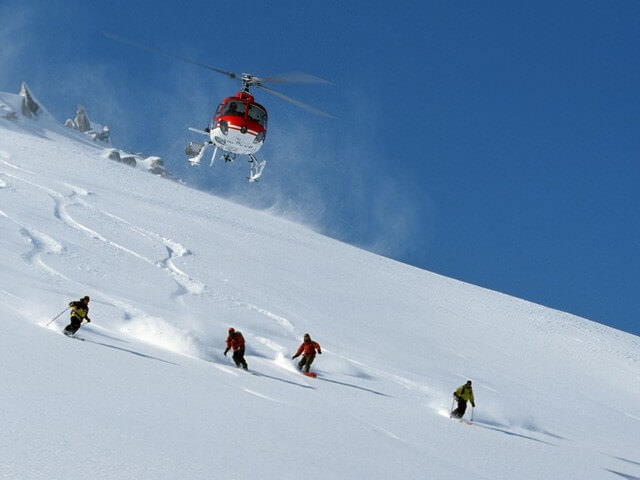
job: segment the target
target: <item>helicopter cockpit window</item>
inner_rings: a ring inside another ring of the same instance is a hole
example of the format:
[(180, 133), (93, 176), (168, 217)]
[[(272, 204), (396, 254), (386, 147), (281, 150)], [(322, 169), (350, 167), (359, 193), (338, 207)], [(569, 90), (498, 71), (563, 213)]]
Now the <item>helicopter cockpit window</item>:
[(220, 114), (224, 106), (224, 104), (222, 103), (220, 104), (219, 104), (217, 108), (215, 113), (216, 115)]
[(245, 111), (245, 107), (246, 107), (245, 103), (236, 101), (232, 101), (228, 103), (225, 113), (225, 115), (233, 115), (240, 116), (244, 117)]
[(258, 123), (262, 126), (266, 128), (267, 119), (267, 115), (265, 111), (261, 108), (253, 104), (249, 105), (249, 118), (254, 121)]

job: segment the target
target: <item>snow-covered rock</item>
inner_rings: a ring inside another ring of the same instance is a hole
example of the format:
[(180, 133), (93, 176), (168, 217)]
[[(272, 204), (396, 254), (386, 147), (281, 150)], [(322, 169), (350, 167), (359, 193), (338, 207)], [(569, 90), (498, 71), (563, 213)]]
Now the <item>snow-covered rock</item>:
[(92, 140), (110, 144), (110, 131), (108, 126), (92, 123), (89, 119), (85, 109), (82, 105), (77, 105), (76, 114), (73, 119), (68, 119), (64, 122), (66, 127), (75, 129), (89, 136)]
[(23, 115), (30, 118), (39, 114), (40, 110), (40, 106), (31, 93), (26, 83), (27, 82), (22, 82), (19, 94), (22, 98), (21, 106), (21, 110)]
[(56, 129), (57, 122), (37, 98), (28, 86), (26, 82), (22, 82), (18, 94), (4, 92), (0, 92), (0, 118), (13, 121), (17, 125), (19, 125), (32, 132), (41, 131), (44, 126)]
[(159, 156), (152, 156), (146, 157), (142, 154), (138, 153), (129, 153), (121, 150), (113, 149), (106, 149), (104, 152), (103, 157), (113, 161), (125, 164), (132, 167), (136, 167), (156, 175), (176, 180), (175, 177), (168, 172), (165, 168), (164, 162)]

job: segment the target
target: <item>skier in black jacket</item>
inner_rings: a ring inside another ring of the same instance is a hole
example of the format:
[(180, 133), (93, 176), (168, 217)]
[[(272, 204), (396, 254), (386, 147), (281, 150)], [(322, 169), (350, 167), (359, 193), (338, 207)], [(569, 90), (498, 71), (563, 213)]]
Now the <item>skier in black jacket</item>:
[(77, 332), (81, 325), (83, 320), (86, 320), (89, 324), (91, 321), (88, 316), (89, 308), (88, 304), (90, 300), (89, 296), (84, 296), (82, 299), (68, 303), (71, 310), (70, 324), (65, 327), (64, 332), (65, 335), (73, 335)]

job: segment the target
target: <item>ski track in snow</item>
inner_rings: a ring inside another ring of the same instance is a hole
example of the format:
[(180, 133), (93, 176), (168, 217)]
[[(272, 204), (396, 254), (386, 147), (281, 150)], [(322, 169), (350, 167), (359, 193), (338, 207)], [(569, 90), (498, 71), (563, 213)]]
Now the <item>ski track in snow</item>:
[[(194, 279), (175, 265), (174, 259), (192, 254), (191, 252), (181, 244), (154, 232), (138, 227), (115, 215), (92, 206), (79, 197), (84, 197), (90, 195), (89, 191), (71, 184), (64, 184), (73, 191), (69, 196), (58, 191), (12, 174), (6, 174), (10, 177), (46, 192), (54, 200), (54, 216), (72, 228), (77, 230), (93, 239), (101, 241), (110, 246), (120, 250), (150, 265), (160, 268), (168, 273), (173, 280), (178, 284), (179, 290), (175, 295), (176, 299), (188, 294), (193, 295), (202, 294), (205, 290), (205, 285), (201, 282)], [(157, 261), (153, 260), (106, 237), (100, 233), (77, 221), (68, 212), (68, 206), (79, 205), (96, 211), (101, 214), (126, 225), (133, 231), (144, 237), (161, 243), (167, 251), (167, 257)]]
[(65, 183), (62, 184), (64, 185), (73, 191), (75, 195), (82, 196), (88, 196), (92, 194), (92, 193), (81, 187), (71, 184), (65, 182)]
[(194, 295), (201, 295), (205, 290), (207, 285), (193, 278), (188, 274), (176, 266), (175, 260), (192, 254), (190, 250), (178, 242), (154, 232), (135, 225), (120, 217), (109, 212), (93, 207), (98, 212), (120, 223), (125, 225), (132, 231), (145, 238), (161, 243), (167, 251), (167, 257), (152, 263), (156, 266), (166, 271), (174, 280), (181, 289), (174, 296), (179, 297), (187, 294)]
[(55, 203), (54, 216), (69, 226), (85, 234), (91, 238), (101, 241), (110, 246), (120, 250), (132, 256), (154, 266), (154, 262), (150, 259), (114, 241), (110, 240), (98, 232), (75, 220), (68, 212), (68, 207), (72, 205), (77, 205), (78, 203), (73, 201), (75, 194), (74, 192), (70, 197), (65, 196), (59, 192), (44, 187), (40, 187), (47, 191), (53, 199)]
[(239, 376), (239, 372), (235, 371), (229, 367), (225, 365), (221, 364), (218, 364), (214, 363), (213, 366), (217, 369), (227, 374), (232, 376), (237, 377)]
[(23, 256), (29, 263), (40, 267), (50, 274), (61, 278), (68, 281), (68, 277), (52, 268), (42, 260), (42, 254), (62, 254), (64, 250), (63, 246), (58, 242), (49, 236), (34, 229), (22, 228), (20, 232), (31, 244), (33, 249)]
[(42, 259), (42, 255), (52, 254), (61, 255), (64, 251), (64, 247), (57, 241), (50, 236), (42, 232), (27, 226), (3, 212), (0, 210), (0, 216), (6, 218), (19, 227), (20, 234), (25, 237), (32, 247), (30, 251), (24, 254), (23, 257), (28, 264), (41, 268), (51, 275), (61, 278), (65, 280), (70, 280), (66, 276), (51, 267)]
[[(297, 338), (295, 331), (295, 325), (286, 318), (267, 309), (258, 306), (252, 303), (239, 299), (239, 294), (234, 295), (229, 295), (220, 299), (221, 302), (226, 302), (232, 308), (236, 308), (247, 309), (257, 313), (265, 317), (280, 327), (284, 336), (290, 338)], [(280, 351), (281, 347), (278, 345), (276, 351)], [(260, 337), (260, 342), (263, 342), (264, 337)], [(271, 346), (277, 345), (274, 341)]]
[(279, 325), (285, 330), (290, 333), (294, 333), (294, 325), (285, 318), (271, 312), (267, 310), (254, 305), (248, 303), (238, 302), (238, 304), (245, 306), (251, 310), (255, 311), (261, 314), (274, 321)]
[(406, 441), (392, 432), (386, 429), (376, 425), (370, 423), (370, 427), (374, 429), (374, 430), (395, 440), (403, 443), (407, 443)]
[(0, 155), (0, 162), (6, 166), (14, 170), (32, 175), (35, 175), (35, 172), (32, 171), (21, 167), (10, 162), (9, 161), (10, 156), (5, 154), (6, 155)]
[(274, 352), (282, 354), (286, 351), (285, 347), (281, 345), (273, 340), (269, 338), (261, 336), (256, 336), (253, 338), (260, 343)]
[[(283, 316), (254, 304), (240, 299), (241, 295), (239, 292), (235, 294), (219, 295), (218, 303), (225, 304), (230, 308), (246, 309), (255, 312), (264, 317), (268, 320), (276, 324), (280, 329), (284, 337), (294, 339), (299, 338), (295, 331), (295, 325)], [(255, 338), (261, 343), (276, 352), (280, 352), (286, 349), (270, 339), (257, 335)], [(225, 280), (225, 286), (227, 286)]]
[(269, 396), (255, 391), (248, 388), (242, 388), (245, 392), (255, 396), (261, 398), (274, 402), (279, 403), (284, 403), (280, 401)]

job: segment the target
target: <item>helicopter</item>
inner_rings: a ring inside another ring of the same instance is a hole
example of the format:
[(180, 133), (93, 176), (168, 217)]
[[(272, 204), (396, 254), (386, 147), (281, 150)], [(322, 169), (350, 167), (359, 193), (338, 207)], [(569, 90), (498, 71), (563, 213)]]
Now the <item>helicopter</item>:
[(191, 127), (187, 129), (208, 138), (203, 143), (191, 142), (184, 149), (191, 166), (199, 166), (203, 156), (209, 145), (214, 147), (209, 166), (214, 165), (218, 150), (222, 150), (222, 156), (225, 163), (234, 161), (239, 154), (249, 156), (249, 182), (256, 182), (261, 176), (266, 165), (266, 160), (259, 161), (255, 155), (264, 144), (267, 133), (268, 113), (264, 106), (256, 102), (249, 88), (257, 88), (314, 114), (331, 118), (336, 118), (331, 115), (290, 97), (264, 84), (328, 84), (329, 82), (313, 75), (298, 72), (268, 77), (260, 77), (247, 73), (238, 73), (226, 71), (191, 59), (183, 56), (165, 52), (157, 49), (107, 32), (102, 32), (110, 39), (169, 57), (224, 75), (233, 80), (239, 80), (242, 84), (241, 90), (234, 95), (224, 98), (219, 104), (208, 127), (201, 129)]

